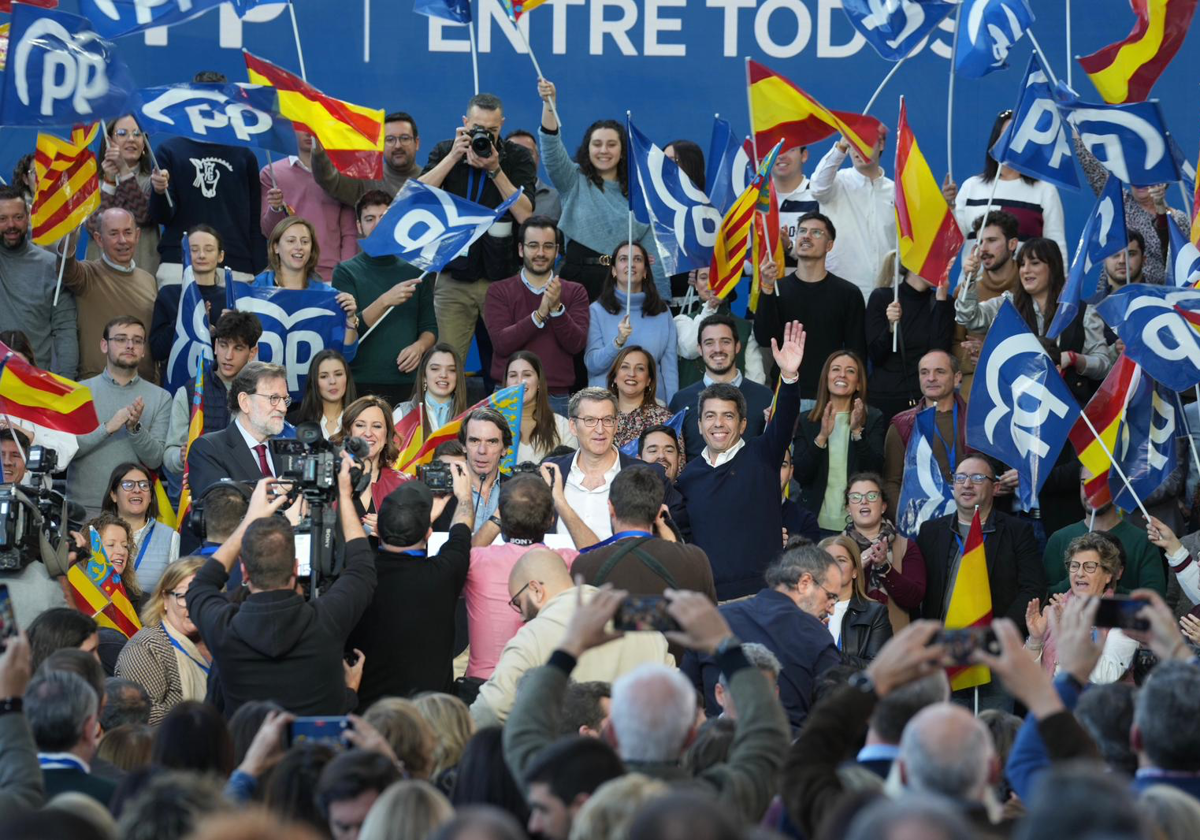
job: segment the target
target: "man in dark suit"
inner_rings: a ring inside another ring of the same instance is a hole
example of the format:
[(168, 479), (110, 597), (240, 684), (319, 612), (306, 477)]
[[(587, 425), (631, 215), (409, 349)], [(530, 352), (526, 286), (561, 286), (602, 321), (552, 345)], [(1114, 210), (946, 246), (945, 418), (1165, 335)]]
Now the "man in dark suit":
[(47, 800), (62, 792), (78, 792), (92, 797), (107, 807), (116, 788), (115, 782), (93, 775), (89, 764), (95, 755), (101, 734), (98, 718), (99, 697), (88, 681), (74, 672), (47, 670), (39, 673), (30, 683), (24, 695), (25, 713), (37, 746)]
[(716, 313), (704, 318), (699, 325), (697, 341), (705, 373), (701, 380), (677, 392), (670, 401), (669, 408), (674, 414), (686, 407), (691, 409), (683, 422), (685, 452), (689, 461), (699, 457), (706, 443), (700, 431), (697, 401), (701, 392), (710, 385), (719, 382), (731, 384), (744, 394), (747, 405), (747, 424), (742, 438), (752, 438), (762, 434), (766, 422), (765, 411), (770, 407), (773, 397), (772, 390), (747, 378), (736, 366), (736, 359), (741, 350), (736, 320), (728, 314)]

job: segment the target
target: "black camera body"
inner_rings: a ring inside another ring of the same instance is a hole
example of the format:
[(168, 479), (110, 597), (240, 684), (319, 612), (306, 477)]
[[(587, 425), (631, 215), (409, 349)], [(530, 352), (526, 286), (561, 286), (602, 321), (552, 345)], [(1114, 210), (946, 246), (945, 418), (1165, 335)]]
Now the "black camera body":
[(489, 158), (494, 152), (495, 146), (492, 134), (488, 130), (476, 127), (469, 130), (468, 134), (472, 151), (478, 156), (482, 158)]
[(361, 493), (370, 484), (370, 474), (365, 468), (369, 447), (361, 437), (349, 437), (343, 446), (326, 441), (317, 422), (305, 422), (296, 426), (296, 439), (273, 439), (269, 442), (278, 470), (278, 478), (293, 485), (289, 498), (302, 495), (309, 500), (335, 501), (337, 494), (337, 478), (340, 468), (342, 451), (348, 452), (356, 463), (351, 469), (351, 480), (355, 493)]
[(69, 566), (67, 555), (72, 542), (61, 537), (69, 528), (67, 502), (63, 494), (44, 488), (44, 477), (57, 467), (57, 451), (40, 446), (30, 446), (25, 466), (32, 479), (30, 486), (11, 484), (0, 485), (0, 571), (18, 572), (39, 559), (45, 563), (51, 576), (65, 574)]
[(418, 466), (418, 479), (425, 484), (434, 496), (448, 496), (453, 494), (453, 477), (450, 464), (439, 461), (435, 461), (429, 464)]

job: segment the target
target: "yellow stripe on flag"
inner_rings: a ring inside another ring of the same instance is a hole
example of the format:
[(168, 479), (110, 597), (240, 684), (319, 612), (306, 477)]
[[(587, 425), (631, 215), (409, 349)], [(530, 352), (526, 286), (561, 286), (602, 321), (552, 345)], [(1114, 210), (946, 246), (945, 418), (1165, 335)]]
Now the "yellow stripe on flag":
[[(944, 622), (947, 629), (955, 629), (990, 625), (992, 614), (992, 601), (980, 518), (978, 508), (975, 513), (954, 580), (949, 604)], [(982, 666), (973, 666), (953, 672), (951, 676), (952, 690), (977, 686), (991, 681), (990, 669)]]

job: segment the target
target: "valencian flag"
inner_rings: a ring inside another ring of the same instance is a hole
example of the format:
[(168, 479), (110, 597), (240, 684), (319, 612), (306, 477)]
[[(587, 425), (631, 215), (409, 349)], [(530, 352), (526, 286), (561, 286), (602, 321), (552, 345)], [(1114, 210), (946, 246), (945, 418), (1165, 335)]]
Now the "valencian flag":
[[(399, 467), (399, 471), (414, 474), (418, 466), (429, 463), (433, 458), (434, 449), (442, 443), (456, 438), (465, 416), (475, 409), (482, 408), (492, 408), (504, 415), (512, 433), (514, 441), (520, 441), (520, 424), (522, 415), (525, 385), (517, 385), (498, 390), (430, 434), (411, 459)], [(515, 445), (502, 457), (500, 466), (501, 472), (510, 473), (515, 460)]]
[(37, 178), (37, 189), (31, 209), (32, 237), (35, 244), (42, 245), (56, 242), (76, 229), (99, 207), (100, 199), (97, 160), (89, 147), (96, 137), (98, 126), (97, 122), (89, 127), (75, 127), (69, 141), (47, 134), (38, 134), (34, 161)]
[(710, 269), (709, 286), (718, 298), (723, 299), (735, 288), (741, 276), (746, 258), (749, 251), (753, 221), (763, 201), (763, 193), (767, 192), (768, 206), (771, 170), (783, 144), (783, 140), (779, 140), (761, 164), (750, 184), (725, 215), (717, 234)]
[(748, 307), (751, 312), (756, 312), (760, 292), (761, 278), (761, 263), (768, 252), (776, 266), (782, 269), (785, 258), (781, 232), (777, 195), (772, 178), (768, 178), (768, 208), (764, 211), (760, 207), (754, 218), (752, 254), (752, 279)]
[(279, 94), (279, 114), (293, 121), (297, 128), (312, 134), (318, 140), (336, 169), (346, 176), (359, 179), (383, 179), (384, 123), (385, 111), (347, 103), (326, 95), (291, 73), (243, 50), (250, 83), (275, 87)]
[(67, 577), (77, 608), (85, 614), (92, 616), (101, 627), (110, 627), (130, 639), (142, 626), (135, 610), (128, 597), (120, 576), (109, 562), (97, 532), (93, 527), (90, 531), (91, 545), (91, 556), (89, 560), (72, 565), (68, 571)]
[(748, 61), (750, 109), (753, 117), (752, 129), (757, 149), (769, 148), (783, 140), (785, 149), (813, 144), (838, 132), (866, 158), (873, 158), (880, 127), (879, 121), (867, 115), (829, 110), (788, 79), (753, 61)]
[[(191, 445), (204, 433), (204, 404), (203, 399), (204, 379), (211, 371), (211, 360), (202, 359), (194, 381), (190, 412), (190, 419), (187, 442), (180, 456), (184, 464), (184, 478), (186, 479), (189, 471), (188, 456)], [(191, 494), (190, 485), (186, 485), (181, 493), (176, 520), (176, 524), (172, 526), (177, 530), (184, 521), (191, 503)], [(206, 488), (200, 488), (201, 492)], [(162, 508), (160, 503), (160, 513)]]
[[(989, 626), (992, 620), (992, 600), (979, 512), (977, 507), (966, 542), (962, 546), (962, 554), (954, 580), (944, 623), (947, 629), (956, 629)], [(991, 671), (983, 665), (954, 666), (948, 669), (952, 690), (970, 688), (991, 682)]]
[(522, 15), (547, 2), (547, 0), (500, 0), (501, 4), (510, 18), (515, 21), (519, 19)]
[(1137, 20), (1131, 32), (1122, 40), (1078, 60), (1105, 102), (1112, 104), (1145, 101), (1155, 83), (1184, 43), (1198, 0), (1130, 0), (1131, 9)]
[(0, 412), (34, 425), (78, 436), (85, 435), (95, 430), (99, 424), (91, 392), (87, 387), (35, 367), (16, 354), (6, 345), (0, 342)]
[(900, 239), (899, 248), (902, 265), (930, 283), (937, 285), (947, 282), (950, 269), (964, 243), (963, 235), (933, 173), (921, 152), (907, 119), (905, 102), (901, 97), (895, 165), (895, 212)]
[(1092, 508), (1099, 508), (1113, 501), (1108, 482), (1111, 461), (1103, 446), (1111, 453), (1115, 450), (1118, 432), (1127, 408), (1129, 398), (1136, 388), (1141, 372), (1138, 365), (1122, 354), (1110, 370), (1096, 394), (1092, 397), (1083, 411), (1098, 433), (1104, 445), (1099, 443), (1081, 416), (1067, 436), (1078, 455), (1081, 464), (1092, 476), (1084, 482), (1084, 489)]

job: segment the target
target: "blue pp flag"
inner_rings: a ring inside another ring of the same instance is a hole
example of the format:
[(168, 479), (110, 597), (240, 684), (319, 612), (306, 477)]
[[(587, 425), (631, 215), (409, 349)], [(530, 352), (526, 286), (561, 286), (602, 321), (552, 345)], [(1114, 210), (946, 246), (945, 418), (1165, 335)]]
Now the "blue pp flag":
[(843, 0), (842, 6), (852, 25), (883, 58), (890, 61), (898, 61), (908, 56), (921, 46), (924, 40), (955, 7), (955, 3), (942, 0)]
[(657, 248), (657, 255), (667, 276), (709, 266), (717, 233), (722, 221), (722, 214), (710, 204), (708, 197), (691, 180), (680, 167), (644, 136), (627, 117), (627, 131), (629, 139), (629, 194), (631, 208), (637, 220), (650, 225)]
[(80, 12), (92, 21), (97, 31), (106, 37), (115, 37), (136, 33), (152, 27), (174, 25), (202, 15), (225, 2), (231, 2), (239, 17), (263, 2), (275, 2), (279, 0), (79, 0)]
[[(204, 299), (195, 280), (190, 262), (189, 238), (185, 235), (181, 245), (184, 261), (182, 288), (175, 326), (175, 336), (166, 365), (164, 388), (172, 395), (196, 376), (201, 363), (205, 360), (211, 363), (214, 357), (209, 318)], [(227, 285), (233, 281), (230, 269), (226, 268), (225, 280)]]
[(1022, 86), (1017, 109), (1007, 128), (989, 151), (993, 159), (1021, 173), (1068, 189), (1080, 190), (1080, 183), (1073, 161), (1072, 146), (1062, 117), (1058, 110), (1048, 78), (1035, 53), (1031, 58)]
[(1022, 511), (1038, 507), (1037, 497), (1066, 440), (1080, 410), (1056, 366), (1011, 302), (1005, 300), (988, 332), (981, 352), (970, 396), (966, 435), (967, 446), (996, 458), (1019, 472), (1017, 500)]
[[(684, 407), (663, 424), (674, 431), (682, 449), (683, 433), (682, 428), (683, 422), (689, 407)], [(635, 458), (639, 457), (639, 438), (635, 438), (619, 448), (619, 451), (626, 456)]]
[(1167, 224), (1170, 230), (1170, 246), (1171, 258), (1167, 266), (1170, 277), (1169, 285), (1180, 287), (1195, 288), (1200, 282), (1200, 249), (1185, 237), (1173, 220), (1168, 215)]
[(1107, 283), (1102, 273), (1097, 270), (1093, 275), (1093, 268), (1107, 257), (1122, 251), (1128, 243), (1121, 183), (1110, 174), (1087, 221), (1057, 305), (1054, 317), (1046, 333), (1047, 338), (1055, 339), (1076, 319), (1081, 303), (1098, 303), (1107, 294)]
[(175, 85), (147, 88), (137, 91), (132, 100), (132, 110), (143, 130), (150, 134), (166, 134), (186, 137), (199, 142), (266, 149), (288, 155), (298, 154), (293, 123), (278, 113), (279, 105), (278, 91), (275, 87), (244, 84), (185, 83)]
[(1200, 290), (1137, 283), (1128, 285), (1112, 293), (1097, 306), (1098, 313), (1125, 344), (1125, 354), (1144, 369), (1149, 376), (1175, 391), (1185, 391), (1200, 383)]
[(947, 484), (933, 453), (932, 443), (935, 435), (936, 407), (929, 407), (917, 413), (906, 452), (903, 478), (896, 518), (897, 531), (906, 537), (915, 538), (924, 522), (955, 512), (955, 504), (951, 486)]
[(1026, 0), (964, 0), (965, 6), (962, 12), (956, 37), (955, 60), (955, 73), (968, 78), (980, 78), (994, 71), (1007, 68), (1007, 54), (1034, 21), (1035, 17)]
[(363, 251), (374, 257), (395, 255), (426, 272), (439, 272), (453, 259), (463, 253), (497, 221), (522, 194), (521, 188), (496, 208), (487, 208), (411, 178), (405, 182), (382, 219), (368, 237), (360, 241)]
[(88, 20), (73, 14), (18, 4), (13, 6), (0, 120), (6, 126), (66, 126), (117, 117), (127, 112), (126, 102), (135, 87), (128, 69), (117, 54), (113, 44), (98, 37)]
[(431, 17), (435, 17), (462, 23), (468, 23), (472, 21), (472, 14), (469, 0), (414, 0), (414, 12)]
[(226, 287), (229, 304), (227, 308), (256, 313), (264, 329), (258, 345), (258, 360), (283, 366), (287, 369), (288, 389), (294, 401), (302, 396), (311, 360), (317, 353), (326, 348), (337, 350), (350, 362), (357, 352), (357, 343), (346, 345), (345, 313), (336, 300), (337, 291), (327, 285), (300, 290), (253, 286), (240, 282), (229, 282)]
[(1163, 485), (1178, 465), (1176, 442), (1178, 431), (1177, 415), (1183, 413), (1177, 396), (1166, 391), (1139, 369), (1131, 386), (1129, 399), (1113, 449), (1113, 457), (1130, 482), (1127, 487), (1115, 469), (1109, 470), (1109, 487), (1115, 505), (1125, 512), (1135, 511), (1139, 507), (1129, 487), (1143, 500)]
[(748, 185), (753, 175), (753, 163), (744, 143), (740, 143), (733, 134), (729, 122), (715, 117), (707, 162), (705, 186), (712, 205), (722, 214), (726, 213)]
[(1124, 183), (1136, 186), (1151, 186), (1180, 180), (1181, 172), (1164, 118), (1158, 103), (1154, 100), (1120, 105), (1084, 103), (1068, 88), (1060, 82), (1055, 92), (1056, 103), (1064, 118), (1077, 130), (1083, 144), (1107, 170)]

